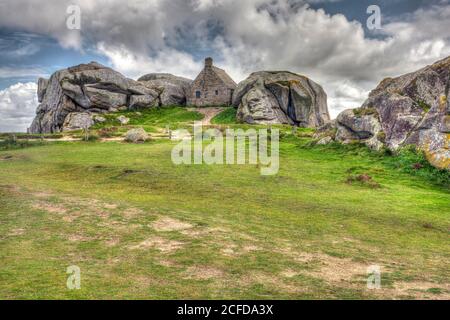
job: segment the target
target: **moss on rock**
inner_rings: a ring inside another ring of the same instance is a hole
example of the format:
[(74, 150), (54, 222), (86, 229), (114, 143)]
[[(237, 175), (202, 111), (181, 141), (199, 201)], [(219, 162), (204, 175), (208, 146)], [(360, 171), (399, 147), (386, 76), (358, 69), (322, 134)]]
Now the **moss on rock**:
[(369, 107), (354, 109), (353, 111), (354, 115), (358, 117), (367, 116), (371, 115), (378, 116), (379, 114), (376, 108), (371, 106)]

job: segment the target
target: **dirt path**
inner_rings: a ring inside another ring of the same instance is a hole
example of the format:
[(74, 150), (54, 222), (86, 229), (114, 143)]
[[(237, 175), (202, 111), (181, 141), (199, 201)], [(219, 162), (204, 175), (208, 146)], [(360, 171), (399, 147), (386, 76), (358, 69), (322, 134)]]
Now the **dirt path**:
[(69, 142), (80, 141), (83, 139), (79, 138), (75, 138), (68, 136), (64, 136), (64, 137), (57, 139), (51, 139), (45, 138), (47, 139), (42, 139), (43, 141), (52, 142)]
[(204, 119), (202, 121), (202, 125), (211, 125), (211, 121), (215, 116), (219, 114), (225, 110), (225, 108), (217, 107), (211, 107), (209, 108), (191, 108), (187, 110), (192, 111), (194, 111), (200, 113), (204, 115)]
[[(61, 138), (55, 139), (57, 138), (48, 139), (50, 138), (38, 139), (32, 139), (35, 141), (56, 142), (80, 142), (85, 140), (82, 138), (75, 138), (68, 136), (66, 136)], [(122, 136), (118, 136), (120, 137), (100, 138), (99, 137), (98, 142), (124, 142), (126, 137)], [(164, 138), (168, 139), (169, 136), (164, 134), (154, 134), (156, 135), (151, 135), (149, 136), (153, 139), (164, 139)], [(18, 139), (18, 141), (24, 141), (27, 139)], [(0, 142), (2, 141), (1, 139)]]

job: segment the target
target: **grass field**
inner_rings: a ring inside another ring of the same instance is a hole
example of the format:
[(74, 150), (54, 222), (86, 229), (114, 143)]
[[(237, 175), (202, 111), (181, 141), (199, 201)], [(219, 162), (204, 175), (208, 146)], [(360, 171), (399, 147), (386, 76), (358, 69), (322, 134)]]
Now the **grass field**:
[[(184, 124), (189, 122), (201, 120), (203, 116), (196, 112), (188, 111), (185, 107), (170, 106), (168, 107), (163, 107), (138, 111), (139, 113), (132, 111), (119, 112), (114, 114), (106, 115), (106, 122), (97, 124), (94, 129), (117, 127), (118, 125), (117, 117), (122, 115), (130, 119), (129, 126), (138, 126), (142, 127), (149, 132), (155, 132), (162, 128), (170, 127), (170, 128), (175, 129)], [(119, 132), (123, 132), (127, 130), (127, 126), (120, 128)]]
[(236, 109), (232, 107), (228, 108), (223, 112), (218, 115), (212, 119), (211, 123), (214, 124), (236, 124)]
[[(359, 299), (405, 298), (410, 299), (450, 299), (450, 196), (448, 174), (434, 171), (427, 166), (410, 169), (416, 159), (407, 155), (395, 157), (375, 154), (360, 146), (312, 146), (307, 134), (294, 134), (286, 128), (280, 146), (280, 172), (277, 176), (261, 177), (258, 166), (250, 165), (237, 166), (175, 165), (171, 163), (171, 151), (176, 142), (156, 140), (143, 144), (128, 144), (117, 142), (51, 142), (25, 148), (4, 148), (0, 153), (0, 299), (105, 299), (109, 298), (142, 299), (326, 299), (330, 298)], [(372, 265), (381, 265), (381, 290), (367, 290), (367, 268)], [(81, 290), (68, 290), (66, 268), (74, 264), (81, 268)], [(144, 118), (149, 127), (160, 128), (174, 120), (179, 125), (196, 119), (167, 116), (172, 121)], [(372, 176), (371, 184), (354, 178), (361, 175)]]

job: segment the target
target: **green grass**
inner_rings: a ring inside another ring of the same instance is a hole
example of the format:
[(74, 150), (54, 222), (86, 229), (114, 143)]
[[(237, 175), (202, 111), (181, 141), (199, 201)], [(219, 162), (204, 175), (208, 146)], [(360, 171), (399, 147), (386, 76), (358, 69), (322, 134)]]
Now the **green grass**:
[[(236, 166), (174, 165), (171, 161), (171, 152), (176, 142), (160, 140), (138, 145), (112, 142), (57, 142), (29, 148), (0, 150), (0, 298), (9, 299), (222, 299), (311, 299), (448, 298), (450, 250), (449, 246), (450, 206), (449, 176), (426, 165), (421, 156), (408, 149), (396, 156), (377, 154), (359, 145), (312, 146), (309, 129), (293, 132), (291, 128), (280, 126), (282, 139), (280, 147), (280, 173), (275, 176), (261, 177), (259, 165)], [(374, 264), (382, 266), (382, 291), (366, 290), (366, 268)], [(163, 120), (149, 112), (132, 122), (157, 128), (175, 120), (173, 109)], [(72, 265), (81, 267), (81, 290), (68, 290), (66, 268)], [(348, 183), (349, 178), (367, 174), (378, 186), (373, 188), (363, 183)], [(197, 116), (175, 108), (178, 120), (191, 121)]]
[(47, 143), (42, 141), (24, 140), (20, 140), (8, 138), (5, 140), (0, 141), (0, 151), (8, 150), (21, 149), (30, 147), (35, 146), (40, 146), (45, 144)]
[(430, 111), (431, 107), (431, 106), (426, 103), (426, 102), (422, 100), (419, 100), (416, 102), (419, 107), (425, 112), (426, 112), (426, 113)]
[(125, 127), (123, 131), (130, 126), (140, 126), (150, 132), (154, 132), (158, 128), (162, 128), (169, 126), (172, 128), (177, 128), (186, 124), (203, 119), (203, 115), (194, 111), (188, 111), (186, 107), (176, 106), (168, 106), (156, 108), (139, 110), (139, 113), (135, 111), (125, 111), (107, 115), (105, 117), (108, 121), (98, 124), (93, 127), (94, 130), (98, 130), (104, 128), (117, 127), (121, 127), (117, 117), (122, 115), (130, 119), (129, 125), (123, 127)]
[(211, 121), (212, 124), (236, 124), (236, 115), (237, 111), (234, 107), (230, 107), (225, 110), (213, 118)]
[[(60, 143), (20, 150), (9, 150), (7, 159), (0, 161), (0, 222), (1, 245), (0, 297), (8, 299), (27, 298), (127, 298), (149, 299), (172, 298), (250, 298), (274, 299), (416, 297), (416, 291), (394, 292), (394, 283), (432, 282), (428, 293), (432, 299), (437, 287), (443, 296), (448, 293), (443, 286), (448, 285), (450, 254), (448, 246), (450, 218), (448, 190), (418, 175), (409, 174), (363, 149), (356, 148), (351, 152), (338, 150), (306, 147), (292, 139), (285, 139), (281, 146), (280, 174), (273, 177), (261, 177), (257, 166), (174, 166), (169, 159), (173, 143), (161, 141), (143, 145), (111, 143)], [(364, 272), (358, 271), (347, 280), (335, 281), (327, 273), (326, 260), (335, 269), (380, 264), (385, 268), (388, 291), (378, 294), (365, 289)], [(157, 231), (151, 225), (162, 217), (169, 217), (193, 226), (190, 230)], [(82, 269), (82, 290), (67, 291), (65, 269), (72, 264)], [(349, 174), (368, 173), (381, 187), (376, 189), (346, 183)], [(163, 244), (182, 243), (177, 250), (161, 251), (158, 245), (131, 250), (145, 240), (157, 238)], [(303, 255), (312, 256), (311, 261), (301, 260)]]
[[(307, 139), (297, 143), (302, 147), (345, 155), (354, 155), (360, 157), (367, 157), (382, 164), (392, 170), (399, 171), (413, 177), (419, 177), (427, 182), (443, 188), (450, 191), (450, 171), (446, 170), (440, 170), (432, 166), (426, 159), (425, 155), (421, 152), (417, 151), (414, 146), (405, 147), (394, 154), (388, 150), (384, 150), (380, 152), (376, 152), (369, 149), (363, 145), (358, 143), (346, 145), (335, 143), (323, 146), (319, 146), (312, 143)], [(350, 169), (350, 173), (359, 174), (364, 174), (365, 167), (359, 168), (358, 166)], [(296, 134), (299, 136), (307, 136), (307, 132), (301, 132)]]
[(0, 139), (5, 140), (10, 140), (14, 138), (21, 139), (35, 140), (44, 139), (58, 139), (63, 137), (63, 134), (56, 133), (52, 134), (38, 134), (18, 133), (0, 133)]

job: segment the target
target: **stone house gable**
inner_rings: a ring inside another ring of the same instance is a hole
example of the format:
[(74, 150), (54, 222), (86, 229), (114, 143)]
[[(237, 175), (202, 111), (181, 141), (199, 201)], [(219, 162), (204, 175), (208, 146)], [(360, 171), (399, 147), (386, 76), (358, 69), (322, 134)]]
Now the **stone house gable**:
[(187, 98), (187, 104), (195, 106), (212, 106), (231, 105), (233, 93), (237, 86), (233, 79), (223, 70), (214, 66), (212, 58), (206, 58), (204, 68), (194, 81), (191, 86), (189, 94)]

